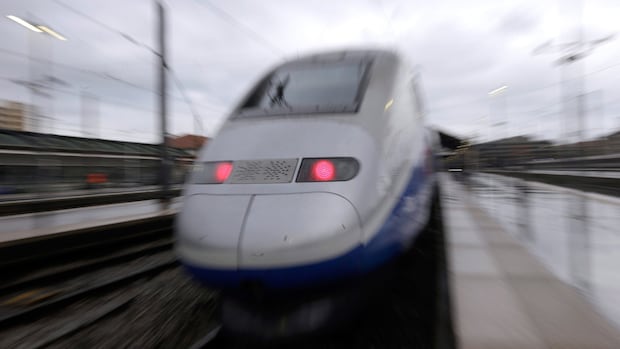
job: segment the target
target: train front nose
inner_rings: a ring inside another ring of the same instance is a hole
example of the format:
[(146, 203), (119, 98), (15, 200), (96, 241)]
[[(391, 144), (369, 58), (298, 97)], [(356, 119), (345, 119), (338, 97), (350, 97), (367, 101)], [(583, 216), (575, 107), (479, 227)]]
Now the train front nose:
[(212, 269), (233, 270), (237, 268), (237, 255), (238, 243), (244, 218), (251, 199), (251, 195), (222, 195), (194, 194), (184, 199), (183, 208), (177, 219), (177, 252), (182, 261), (197, 267), (204, 266)]
[(305, 193), (284, 195), (258, 195), (254, 197), (239, 243), (239, 268), (248, 271), (242, 276), (251, 279), (255, 277), (269, 286), (277, 287), (300, 286), (305, 284), (326, 282), (345, 275), (355, 274), (359, 266), (359, 246), (362, 234), (357, 213), (351, 204), (341, 196), (329, 193)]
[(362, 236), (359, 219), (356, 211), (349, 201), (337, 194), (321, 192), (311, 193), (260, 195), (198, 195), (194, 198), (188, 198), (178, 226), (181, 233), (177, 249), (181, 258), (193, 274), (207, 284), (220, 287), (237, 287), (244, 283), (257, 283), (270, 288), (286, 288), (326, 282), (345, 276), (356, 274), (360, 265), (360, 241)]

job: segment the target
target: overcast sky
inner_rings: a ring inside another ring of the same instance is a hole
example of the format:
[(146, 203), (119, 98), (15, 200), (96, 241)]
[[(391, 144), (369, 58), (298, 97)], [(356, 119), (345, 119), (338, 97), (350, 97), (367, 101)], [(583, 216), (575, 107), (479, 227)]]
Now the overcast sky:
[[(428, 123), (458, 136), (484, 138), (525, 134), (557, 139), (573, 126), (561, 112), (561, 68), (556, 63), (560, 53), (532, 54), (533, 49), (551, 39), (558, 43), (577, 40), (575, 28), (582, 27), (585, 42), (620, 32), (620, 2), (616, 0), (587, 1), (582, 7), (577, 1), (494, 1), (340, 0), (277, 1), (167, 0), (166, 5), (168, 21), (169, 63), (201, 117), (205, 135), (213, 136), (226, 114), (242, 95), (269, 66), (301, 54), (338, 48), (376, 46), (398, 48), (421, 73)], [(47, 117), (42, 123), (46, 132), (81, 136), (81, 116), (86, 115), (90, 134), (97, 123), (94, 115), (99, 115), (98, 132), (101, 138), (156, 142), (158, 138), (156, 80), (157, 56), (134, 42), (155, 48), (155, 7), (153, 1), (4, 0), (0, 4), (3, 16), (0, 21), (0, 99), (36, 104)], [(586, 109), (586, 129), (590, 137), (620, 128), (620, 40), (620, 35), (593, 50), (580, 64), (568, 68), (568, 76), (585, 75)], [(174, 134), (194, 133), (194, 124), (191, 111), (174, 82), (170, 80), (170, 132)], [(46, 34), (34, 33), (8, 19), (5, 15), (13, 15), (50, 27), (69, 39), (61, 42)], [(45, 75), (60, 80), (52, 84), (47, 96), (35, 95), (15, 81), (40, 81)], [(488, 92), (504, 85), (509, 86), (502, 95), (489, 96)]]

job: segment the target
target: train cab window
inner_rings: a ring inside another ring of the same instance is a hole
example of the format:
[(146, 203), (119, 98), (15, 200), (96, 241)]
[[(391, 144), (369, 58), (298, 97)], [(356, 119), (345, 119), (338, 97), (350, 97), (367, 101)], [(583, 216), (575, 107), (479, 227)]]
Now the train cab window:
[(278, 115), (284, 114), (313, 113), (356, 112), (361, 101), (366, 83), (366, 79), (369, 63), (365, 61), (342, 61), (340, 62), (324, 62), (296, 64), (282, 67), (271, 74), (260, 83), (242, 107), (239, 116)]

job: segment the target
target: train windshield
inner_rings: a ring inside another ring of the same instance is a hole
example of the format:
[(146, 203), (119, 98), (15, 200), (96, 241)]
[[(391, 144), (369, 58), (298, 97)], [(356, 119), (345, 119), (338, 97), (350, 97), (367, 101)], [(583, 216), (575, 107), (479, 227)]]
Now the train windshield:
[(351, 61), (347, 62), (323, 62), (299, 64), (281, 67), (261, 82), (242, 107), (238, 117), (250, 116), (294, 114), (351, 112), (356, 112), (362, 98), (369, 62)]

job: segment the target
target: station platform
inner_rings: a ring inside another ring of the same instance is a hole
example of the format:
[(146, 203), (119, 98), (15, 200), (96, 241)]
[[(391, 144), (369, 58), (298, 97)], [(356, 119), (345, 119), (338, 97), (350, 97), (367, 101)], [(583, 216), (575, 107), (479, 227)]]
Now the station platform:
[(529, 170), (524, 172), (532, 174), (555, 175), (560, 175), (577, 177), (598, 178), (616, 179), (620, 179), (620, 171), (614, 170), (579, 170), (576, 169), (572, 170)]
[(453, 180), (448, 174), (442, 177), (442, 201), (446, 234), (446, 251), (454, 330), (459, 348), (620, 348), (620, 330), (596, 310), (594, 306), (575, 288), (560, 280), (520, 243), (507, 233), (494, 218), (490, 216), (479, 206), (464, 186)]
[(0, 217), (0, 248), (23, 242), (26, 240), (43, 239), (62, 234), (70, 234), (84, 231), (139, 223), (144, 221), (175, 216), (178, 211), (180, 203), (180, 198), (174, 198), (166, 206), (158, 200), (149, 200), (78, 208)]
[[(45, 191), (34, 193), (6, 194), (0, 195), (0, 203), (8, 203), (6, 204), (20, 203), (26, 200), (37, 201), (49, 199), (78, 198), (86, 196), (118, 194), (145, 192), (152, 192), (160, 190), (161, 186), (152, 185), (144, 186), (129, 185), (126, 187), (112, 187), (96, 189), (75, 189), (72, 187), (63, 187), (61, 184), (50, 188)], [(177, 185), (170, 188), (174, 190), (179, 190), (181, 187)]]

